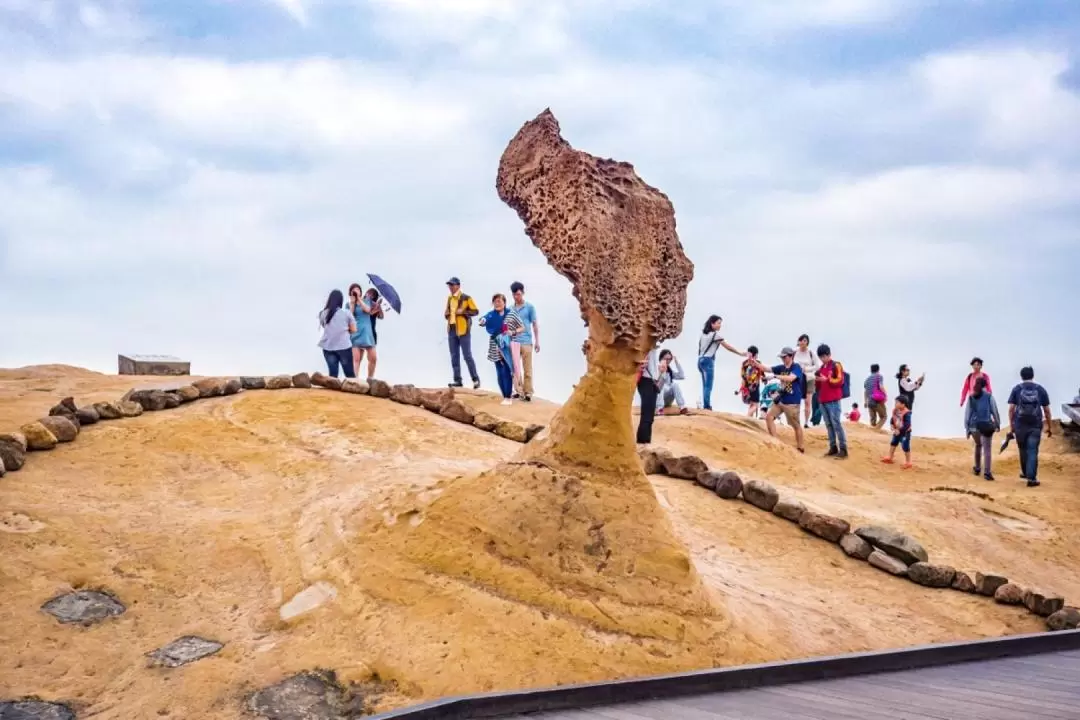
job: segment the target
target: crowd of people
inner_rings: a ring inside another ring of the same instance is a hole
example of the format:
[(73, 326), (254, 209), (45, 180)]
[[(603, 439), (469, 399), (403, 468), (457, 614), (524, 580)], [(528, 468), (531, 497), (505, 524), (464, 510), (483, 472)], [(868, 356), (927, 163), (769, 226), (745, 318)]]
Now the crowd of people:
[[(753, 344), (742, 351), (724, 340), (720, 315), (709, 315), (699, 336), (697, 366), (701, 379), (703, 408), (710, 411), (715, 380), (716, 354), (721, 348), (741, 358), (738, 393), (752, 418), (763, 418), (769, 434), (776, 437), (778, 420), (793, 428), (797, 451), (805, 453), (804, 430), (824, 421), (829, 442), (826, 456), (840, 460), (849, 456), (844, 420), (857, 424), (863, 415), (857, 402), (844, 415), (840, 404), (851, 397), (850, 376), (825, 343), (812, 350), (808, 334), (799, 335), (795, 347), (786, 346), (777, 354), (778, 364), (766, 365)], [(482, 386), (472, 351), (473, 319), (489, 333), (487, 359), (493, 364), (503, 404), (533, 399), (533, 357), (540, 351), (536, 308), (525, 300), (525, 286), (518, 281), (510, 284), (511, 302), (501, 292), (492, 295), (490, 310), (482, 316), (474, 299), (462, 291), (460, 279), (453, 277), (446, 282), (448, 294), (444, 310), (452, 371), (451, 388), (463, 387), (462, 358), (474, 388)], [(341, 290), (332, 290), (318, 318), (323, 332), (320, 343), (330, 376), (358, 377), (365, 358), (368, 380), (374, 378), (378, 360), (376, 324), (385, 315), (378, 289), (349, 285), (347, 307)], [(863, 383), (863, 403), (870, 426), (878, 430), (889, 422), (890, 442), (882, 463), (894, 464), (898, 447), (904, 453), (903, 469), (912, 468), (912, 419), (917, 394), (925, 382), (925, 373), (915, 377), (907, 364), (898, 366), (892, 411), (888, 409), (889, 393), (879, 365), (874, 363)], [(1046, 389), (1034, 381), (1034, 369), (1025, 367), (1007, 399), (1009, 430), (999, 452), (1015, 439), (1019, 452), (1021, 476), (1031, 487), (1038, 486), (1038, 456), (1042, 434), (1052, 435), (1050, 401)], [(669, 349), (654, 348), (638, 370), (637, 387), (641, 407), (636, 442), (651, 443), (654, 418), (674, 408), (682, 415), (690, 412), (680, 384), (687, 377), (681, 363)], [(974, 357), (961, 389), (965, 433), (973, 442), (973, 473), (992, 481), (993, 436), (1002, 430), (1002, 420), (989, 375), (984, 371), (982, 358)]]
[[(825, 343), (812, 350), (808, 334), (799, 335), (795, 348), (783, 347), (777, 356), (779, 364), (765, 365), (759, 358), (759, 349), (752, 345), (741, 351), (727, 342), (721, 333), (722, 317), (711, 314), (704, 326), (698, 344), (698, 368), (701, 378), (703, 409), (710, 410), (715, 377), (716, 352), (721, 348), (742, 358), (738, 390), (750, 418), (764, 418), (768, 432), (775, 438), (777, 421), (782, 420), (794, 430), (796, 450), (805, 453), (804, 430), (823, 421), (829, 438), (826, 456), (842, 460), (849, 456), (844, 420), (858, 424), (862, 416), (858, 403), (852, 403), (850, 411), (844, 415), (840, 404), (851, 396), (850, 375)], [(896, 374), (896, 391), (891, 412), (888, 407), (889, 393), (879, 365), (873, 364), (863, 384), (863, 404), (871, 426), (877, 430), (889, 424), (890, 438), (887, 452), (880, 461), (894, 465), (898, 448), (904, 453), (903, 469), (912, 468), (912, 420), (916, 396), (925, 381), (925, 373), (915, 377), (907, 364), (900, 365)], [(1027, 366), (1020, 371), (1020, 382), (1012, 388), (1008, 398), (1009, 433), (1000, 449), (1001, 453), (1014, 438), (1019, 450), (1021, 476), (1030, 487), (1038, 486), (1038, 455), (1042, 434), (1052, 435), (1050, 401), (1046, 389), (1034, 381), (1034, 370)], [(973, 473), (992, 481), (992, 449), (994, 435), (1002, 430), (1002, 420), (982, 358), (974, 357), (961, 390), (965, 433), (974, 445)], [(655, 347), (638, 370), (637, 388), (641, 409), (636, 442), (651, 443), (654, 419), (674, 405), (682, 415), (690, 412), (678, 383), (686, 378), (681, 366), (670, 350)]]

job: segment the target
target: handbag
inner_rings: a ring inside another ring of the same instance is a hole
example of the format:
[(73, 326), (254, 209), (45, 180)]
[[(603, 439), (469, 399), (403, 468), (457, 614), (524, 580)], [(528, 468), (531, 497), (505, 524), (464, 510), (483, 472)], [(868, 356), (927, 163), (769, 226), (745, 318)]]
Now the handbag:
[(878, 403), (884, 403), (887, 399), (887, 395), (881, 387), (881, 383), (880, 378), (877, 378), (873, 389), (872, 389), (870, 397), (873, 402)]

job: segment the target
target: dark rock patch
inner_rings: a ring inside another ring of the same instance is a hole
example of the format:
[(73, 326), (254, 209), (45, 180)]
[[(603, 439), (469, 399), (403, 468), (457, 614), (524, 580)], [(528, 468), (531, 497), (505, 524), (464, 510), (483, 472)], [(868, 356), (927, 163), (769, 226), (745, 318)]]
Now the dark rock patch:
[(71, 442), (75, 440), (79, 431), (78, 427), (73, 420), (65, 416), (58, 415), (41, 418), (38, 422), (50, 431), (56, 438), (58, 442), (63, 443)]
[(368, 381), (369, 390), (369, 394), (376, 398), (389, 399), (391, 396), (391, 386), (383, 380), (372, 379)]
[(128, 394), (128, 400), (140, 404), (145, 411), (160, 411), (167, 408), (168, 400), (165, 392), (158, 389), (152, 389), (150, 390), (138, 390)]
[(82, 590), (65, 594), (48, 601), (42, 606), (42, 610), (52, 615), (64, 624), (81, 624), (87, 627), (110, 617), (118, 616), (126, 611), (125, 606), (111, 594), (99, 591)]
[(359, 713), (353, 711), (343, 689), (339, 686), (333, 672), (316, 671), (298, 674), (254, 693), (249, 700), (249, 708), (256, 716), (265, 720), (341, 720)]
[(298, 373), (292, 376), (292, 386), (296, 388), (307, 389), (312, 387), (310, 376), (306, 373)]
[(773, 486), (766, 482), (758, 480), (751, 480), (743, 484), (742, 493), (743, 497), (746, 502), (768, 512), (772, 511), (779, 500), (779, 493)]
[(1049, 596), (1040, 592), (1028, 590), (1024, 597), (1024, 605), (1031, 612), (1042, 617), (1047, 617), (1064, 608), (1064, 598), (1060, 596)]
[(452, 389), (444, 390), (427, 390), (421, 392), (421, 404), (427, 411), (438, 413), (455, 397)]
[(698, 484), (710, 490), (715, 490), (717, 484), (723, 473), (719, 471), (707, 470), (706, 471), (700, 472), (696, 478)]
[(243, 390), (248, 390), (265, 389), (267, 386), (266, 378), (262, 377), (240, 377)]
[(413, 406), (421, 406), (421, 395), (419, 390), (414, 386), (410, 384), (400, 384), (392, 386), (390, 394), (390, 399), (395, 402)]
[(849, 556), (861, 560), (867, 560), (875, 549), (866, 541), (854, 534), (849, 533), (840, 539), (839, 543), (844, 552)]
[(638, 454), (643, 466), (643, 470), (646, 475), (655, 475), (665, 473), (665, 463), (668, 459), (672, 459), (673, 455), (667, 450), (660, 448), (645, 447), (638, 450)]
[(1010, 605), (1019, 605), (1023, 604), (1025, 595), (1025, 589), (1013, 583), (1007, 583), (997, 588), (993, 596), (995, 601), (1001, 604)]
[(188, 664), (217, 653), (223, 648), (223, 644), (215, 641), (193, 636), (184, 636), (148, 654), (151, 664), (164, 667), (173, 668)]
[(178, 407), (184, 402), (180, 395), (172, 391), (165, 392), (165, 409), (173, 409)]
[(1049, 629), (1053, 631), (1070, 630), (1080, 627), (1080, 609), (1073, 607), (1066, 607), (1050, 615), (1047, 619), (1047, 625)]
[(80, 408), (75, 411), (75, 417), (80, 425), (87, 425), (96, 424), (101, 418), (97, 410), (92, 406), (89, 406)]
[(238, 394), (243, 389), (242, 382), (239, 378), (230, 378), (225, 381), (222, 390), (225, 396)]
[(957, 571), (951, 586), (952, 589), (962, 592), (971, 593), (975, 593), (976, 589), (976, 586), (974, 582), (968, 574), (964, 572)]
[(919, 562), (911, 565), (908, 569), (907, 577), (917, 584), (933, 588), (950, 588), (956, 577), (956, 570), (948, 566)]
[(124, 417), (122, 412), (118, 403), (112, 402), (100, 402), (94, 404), (93, 407), (98, 414), (100, 420), (115, 420)]
[(663, 463), (664, 469), (667, 475), (675, 478), (687, 480), (695, 480), (700, 473), (709, 470), (705, 462), (696, 456), (689, 455), (687, 456), (669, 456), (664, 458)]
[(802, 513), (798, 522), (800, 528), (816, 536), (831, 542), (837, 543), (850, 531), (850, 524), (845, 520), (822, 513), (807, 510)]
[(265, 382), (265, 388), (273, 390), (293, 388), (293, 382), (291, 377), (287, 375), (280, 375), (266, 378)]
[(475, 414), (470, 408), (460, 401), (456, 400), (452, 400), (441, 410), (440, 415), (448, 419), (465, 424), (472, 425), (475, 418)]
[(854, 532), (875, 547), (902, 561), (907, 565), (917, 562), (928, 562), (928, 554), (921, 544), (912, 537), (892, 529), (878, 526), (859, 527)]
[(737, 498), (743, 490), (743, 482), (738, 474), (733, 471), (727, 471), (722, 473), (715, 486), (714, 491), (720, 498), (728, 500)]
[(1008, 579), (1003, 576), (977, 572), (975, 579), (975, 588), (977, 593), (984, 596), (993, 597), (998, 589), (1002, 586), (1008, 583)]
[(76, 716), (68, 706), (63, 704), (28, 699), (15, 701), (0, 701), (0, 720), (75, 720)]
[(8, 471), (17, 471), (22, 468), (25, 463), (27, 447), (27, 442), (25, 437), (20, 433), (5, 433), (0, 435), (0, 461)]

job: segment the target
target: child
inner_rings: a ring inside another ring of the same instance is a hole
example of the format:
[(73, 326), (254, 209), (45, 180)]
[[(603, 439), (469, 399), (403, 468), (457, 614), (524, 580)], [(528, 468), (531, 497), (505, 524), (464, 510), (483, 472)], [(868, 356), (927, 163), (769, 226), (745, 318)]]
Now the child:
[(903, 395), (898, 395), (894, 402), (894, 409), (891, 421), (893, 432), (888, 456), (882, 458), (882, 463), (893, 464), (897, 445), (903, 449), (905, 457), (904, 469), (912, 468), (910, 444), (912, 428), (911, 427), (911, 412)]
[(766, 413), (781, 393), (781, 385), (779, 381), (774, 378), (770, 378), (765, 382), (761, 384), (759, 408), (761, 414)]
[(861, 417), (861, 414), (859, 408), (858, 403), (853, 403), (850, 412), (847, 417), (848, 420), (853, 423), (858, 423)]

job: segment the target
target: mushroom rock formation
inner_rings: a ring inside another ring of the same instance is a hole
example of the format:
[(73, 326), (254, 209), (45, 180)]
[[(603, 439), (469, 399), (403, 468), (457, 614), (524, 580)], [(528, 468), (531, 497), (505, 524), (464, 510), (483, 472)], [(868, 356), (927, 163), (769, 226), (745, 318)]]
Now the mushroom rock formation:
[(480, 475), (454, 479), (424, 511), (423, 523), (405, 530), (404, 552), (411, 562), (442, 577), (454, 577), (497, 594), (604, 630), (667, 643), (686, 668), (716, 663), (730, 640), (725, 612), (711, 600), (643, 472), (630, 423), (636, 366), (657, 341), (679, 334), (692, 267), (677, 238), (673, 206), (662, 192), (644, 183), (629, 164), (598, 158), (572, 148), (560, 135), (558, 122), (549, 110), (523, 126), (502, 155), (497, 180), (498, 195), (524, 220), (527, 234), (559, 273), (571, 281), (589, 332), (586, 373), (547, 430), (513, 458)]

